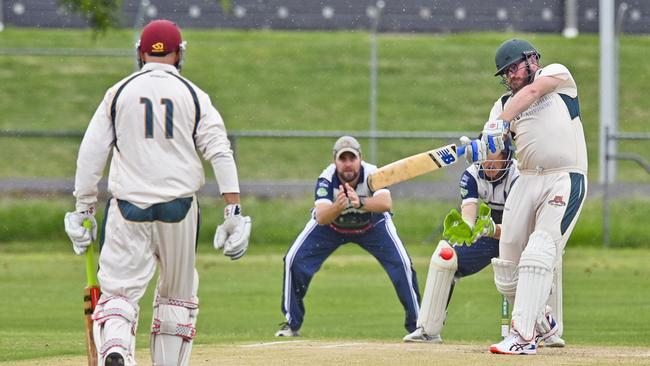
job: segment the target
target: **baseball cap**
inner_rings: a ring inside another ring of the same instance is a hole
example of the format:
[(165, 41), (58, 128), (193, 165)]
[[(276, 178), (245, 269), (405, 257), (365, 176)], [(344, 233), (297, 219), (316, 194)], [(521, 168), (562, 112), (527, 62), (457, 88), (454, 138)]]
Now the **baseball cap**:
[(139, 43), (139, 49), (146, 53), (156, 55), (164, 55), (176, 51), (181, 47), (182, 39), (180, 30), (174, 22), (168, 20), (160, 19), (158, 20), (153, 20), (145, 26), (142, 32)]
[(342, 153), (347, 152), (352, 152), (355, 156), (360, 157), (361, 152), (361, 148), (359, 143), (354, 137), (350, 136), (341, 136), (335, 143), (333, 147), (334, 158), (338, 159)]

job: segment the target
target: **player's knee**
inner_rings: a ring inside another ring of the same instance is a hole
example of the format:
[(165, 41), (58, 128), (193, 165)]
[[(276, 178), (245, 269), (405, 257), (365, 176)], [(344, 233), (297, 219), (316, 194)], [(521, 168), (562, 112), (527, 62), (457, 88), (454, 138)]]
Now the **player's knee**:
[(526, 247), (522, 253), (519, 265), (520, 268), (525, 267), (541, 268), (547, 271), (553, 271), (554, 266), (557, 256), (557, 249), (556, 244), (551, 234), (543, 230), (535, 230), (530, 236)]
[(186, 365), (189, 361), (189, 356), (191, 349), (191, 344), (196, 332), (196, 319), (198, 315), (198, 298), (189, 299), (183, 299), (167, 298), (156, 296), (154, 304), (154, 310), (153, 321), (151, 331), (151, 353), (155, 365)]

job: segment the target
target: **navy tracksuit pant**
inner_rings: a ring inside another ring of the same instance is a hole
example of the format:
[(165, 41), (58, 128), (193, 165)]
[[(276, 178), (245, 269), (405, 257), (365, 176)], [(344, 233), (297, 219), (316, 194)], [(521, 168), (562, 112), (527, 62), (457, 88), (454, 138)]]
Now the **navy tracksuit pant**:
[(344, 234), (336, 231), (327, 225), (319, 225), (314, 218), (310, 220), (289, 249), (284, 258), (284, 276), (282, 306), (282, 310), (292, 330), (299, 330), (303, 321), (305, 312), (303, 300), (307, 292), (311, 279), (320, 268), (323, 263), (338, 247), (349, 242), (356, 243), (373, 255), (380, 263), (389, 276), (406, 313), (405, 318), (405, 328), (410, 332), (415, 331), (419, 310), (420, 296), (415, 272), (407, 252), (398, 236), (390, 214), (385, 213), (373, 224), (372, 228), (362, 234)]

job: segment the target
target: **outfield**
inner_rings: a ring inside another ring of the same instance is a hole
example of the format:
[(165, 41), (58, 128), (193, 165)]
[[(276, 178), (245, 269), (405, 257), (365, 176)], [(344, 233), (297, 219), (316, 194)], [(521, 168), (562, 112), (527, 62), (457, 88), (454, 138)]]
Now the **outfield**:
[[(4, 251), (0, 257), (0, 274), (4, 294), (0, 299), (0, 324), (0, 361), (84, 355), (82, 316), (83, 260), (70, 253), (65, 242), (57, 242), (60, 250), (38, 251), (39, 243), (21, 243), (30, 248), (30, 252)], [(650, 249), (629, 249), (605, 250), (589, 248), (568, 248), (565, 257), (565, 338), (570, 346), (628, 346), (648, 362), (650, 331), (650, 267)], [(231, 363), (272, 353), (274, 347), (261, 348), (264, 352), (240, 346), (248, 344), (278, 341), (273, 334), (282, 318), (279, 308), (282, 273), (282, 249), (277, 246), (252, 246), (243, 261), (232, 262), (202, 242), (198, 263), (201, 282), (199, 293), (201, 305), (196, 342), (202, 350), (215, 350), (216, 354), (231, 358)], [(357, 247), (349, 244), (336, 252), (315, 277), (306, 300), (307, 314), (303, 329), (303, 340), (340, 344), (386, 342), (386, 357), (400, 349), (397, 345), (406, 331), (402, 328), (403, 312), (388, 279), (374, 259)], [(469, 349), (461, 348), (460, 353), (485, 353), (489, 344), (498, 339), (500, 300), (492, 282), (491, 268), (477, 275), (464, 279), (456, 289), (442, 336), (449, 345), (473, 344)], [(408, 244), (422, 286), (433, 244)], [(138, 335), (138, 348), (147, 348), (148, 328), (151, 317), (151, 291), (141, 302), (142, 310)], [(349, 346), (348, 352), (359, 352)]]

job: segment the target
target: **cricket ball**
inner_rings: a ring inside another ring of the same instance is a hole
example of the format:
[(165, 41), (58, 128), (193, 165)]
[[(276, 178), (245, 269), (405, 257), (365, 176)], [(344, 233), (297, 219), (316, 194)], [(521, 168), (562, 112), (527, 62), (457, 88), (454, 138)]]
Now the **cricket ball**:
[(454, 254), (454, 250), (450, 248), (442, 248), (439, 253), (439, 255), (442, 259), (446, 260), (450, 260), (453, 256)]

